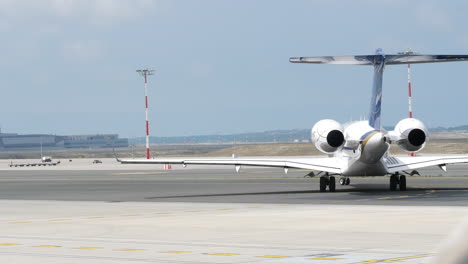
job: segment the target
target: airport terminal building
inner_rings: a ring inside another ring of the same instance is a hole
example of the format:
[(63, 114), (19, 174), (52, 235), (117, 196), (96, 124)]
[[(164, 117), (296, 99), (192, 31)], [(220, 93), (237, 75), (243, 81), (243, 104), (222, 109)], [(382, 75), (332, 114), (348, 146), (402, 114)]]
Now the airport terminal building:
[(56, 135), (40, 134), (21, 135), (14, 133), (0, 133), (0, 149), (36, 149), (41, 147), (46, 148), (64, 149), (65, 148), (97, 148), (128, 147), (128, 138), (119, 138), (118, 134), (107, 134), (85, 135), (60, 136)]

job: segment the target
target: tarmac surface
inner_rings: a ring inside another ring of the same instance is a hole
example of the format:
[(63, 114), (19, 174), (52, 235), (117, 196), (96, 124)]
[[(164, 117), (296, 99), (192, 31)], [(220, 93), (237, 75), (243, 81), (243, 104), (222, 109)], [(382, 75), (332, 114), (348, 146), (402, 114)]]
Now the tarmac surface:
[(35, 168), (9, 168), (0, 171), (0, 263), (312, 263), (350, 264), (365, 263), (430, 263), (444, 241), (450, 241), (449, 234), (462, 232), (467, 225), (468, 203), (468, 165), (449, 166), (447, 174), (437, 168), (420, 171), (421, 177), (407, 177), (408, 191), (388, 191), (388, 177), (351, 178), (351, 186), (338, 185), (335, 193), (319, 193), (318, 178), (303, 177), (309, 172), (300, 170), (290, 170), (288, 174), (279, 169), (244, 168), (237, 174), (233, 168), (215, 167), (175, 167), (171, 170), (162, 170), (160, 166), (139, 166), (114, 164), (106, 160), (103, 164), (85, 165), (91, 162), (73, 162), (72, 170), (66, 165)]
[(316, 203), (325, 204), (417, 205), (468, 205), (468, 177), (459, 177), (468, 174), (468, 165), (452, 165), (446, 173), (437, 168), (419, 171), (423, 176), (407, 176), (408, 191), (401, 191), (389, 192), (389, 177), (352, 177), (350, 186), (342, 186), (337, 183), (337, 193), (319, 193), (318, 178), (304, 177), (309, 171), (291, 170), (285, 175), (282, 169), (272, 169), (244, 168), (238, 174), (232, 167), (211, 169), (194, 167), (190, 168), (175, 167), (171, 170), (161, 170), (161, 166), (141, 165), (155, 170), (129, 170), (133, 165), (121, 165), (120, 170), (48, 170), (47, 166), (31, 170), (16, 170), (0, 171), (0, 199), (13, 200), (99, 201), (114, 202), (193, 202), (216, 203), (261, 203), (306, 204)]

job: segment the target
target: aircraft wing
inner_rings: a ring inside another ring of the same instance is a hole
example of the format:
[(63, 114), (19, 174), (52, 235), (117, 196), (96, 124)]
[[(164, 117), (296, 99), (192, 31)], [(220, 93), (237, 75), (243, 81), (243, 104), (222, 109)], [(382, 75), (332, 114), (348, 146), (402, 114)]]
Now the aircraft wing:
[(445, 156), (441, 155), (442, 156), (433, 156), (411, 157), (387, 157), (387, 166), (389, 173), (394, 173), (400, 171), (412, 170), (427, 167), (434, 166), (438, 166), (446, 172), (446, 164), (468, 163), (468, 155)]
[(256, 157), (254, 158), (166, 158), (144, 159), (118, 159), (116, 160), (123, 164), (180, 164), (185, 166), (188, 165), (225, 165), (246, 166), (274, 167), (287, 169), (291, 168), (298, 169), (303, 169), (321, 171), (333, 173), (341, 173), (340, 160), (332, 157), (309, 158), (307, 157), (287, 157), (283, 158), (279, 157), (278, 158), (266, 157)]

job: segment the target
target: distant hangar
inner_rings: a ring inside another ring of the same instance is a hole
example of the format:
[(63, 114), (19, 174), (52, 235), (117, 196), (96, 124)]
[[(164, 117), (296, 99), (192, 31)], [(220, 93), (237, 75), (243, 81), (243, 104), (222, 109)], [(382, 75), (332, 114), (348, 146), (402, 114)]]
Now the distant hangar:
[(31, 134), (21, 135), (14, 133), (0, 133), (0, 149), (27, 149), (34, 148), (36, 149), (41, 147), (46, 148), (66, 149), (73, 148), (98, 148), (127, 147), (129, 146), (127, 138), (119, 138), (118, 134), (106, 134), (84, 135), (61, 136), (45, 134)]

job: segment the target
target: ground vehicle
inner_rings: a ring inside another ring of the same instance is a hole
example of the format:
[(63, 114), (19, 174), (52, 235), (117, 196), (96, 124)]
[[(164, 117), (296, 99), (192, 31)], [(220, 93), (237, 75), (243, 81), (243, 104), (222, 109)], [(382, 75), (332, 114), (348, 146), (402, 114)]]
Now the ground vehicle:
[(41, 161), (44, 162), (52, 162), (52, 158), (49, 156), (42, 156)]

